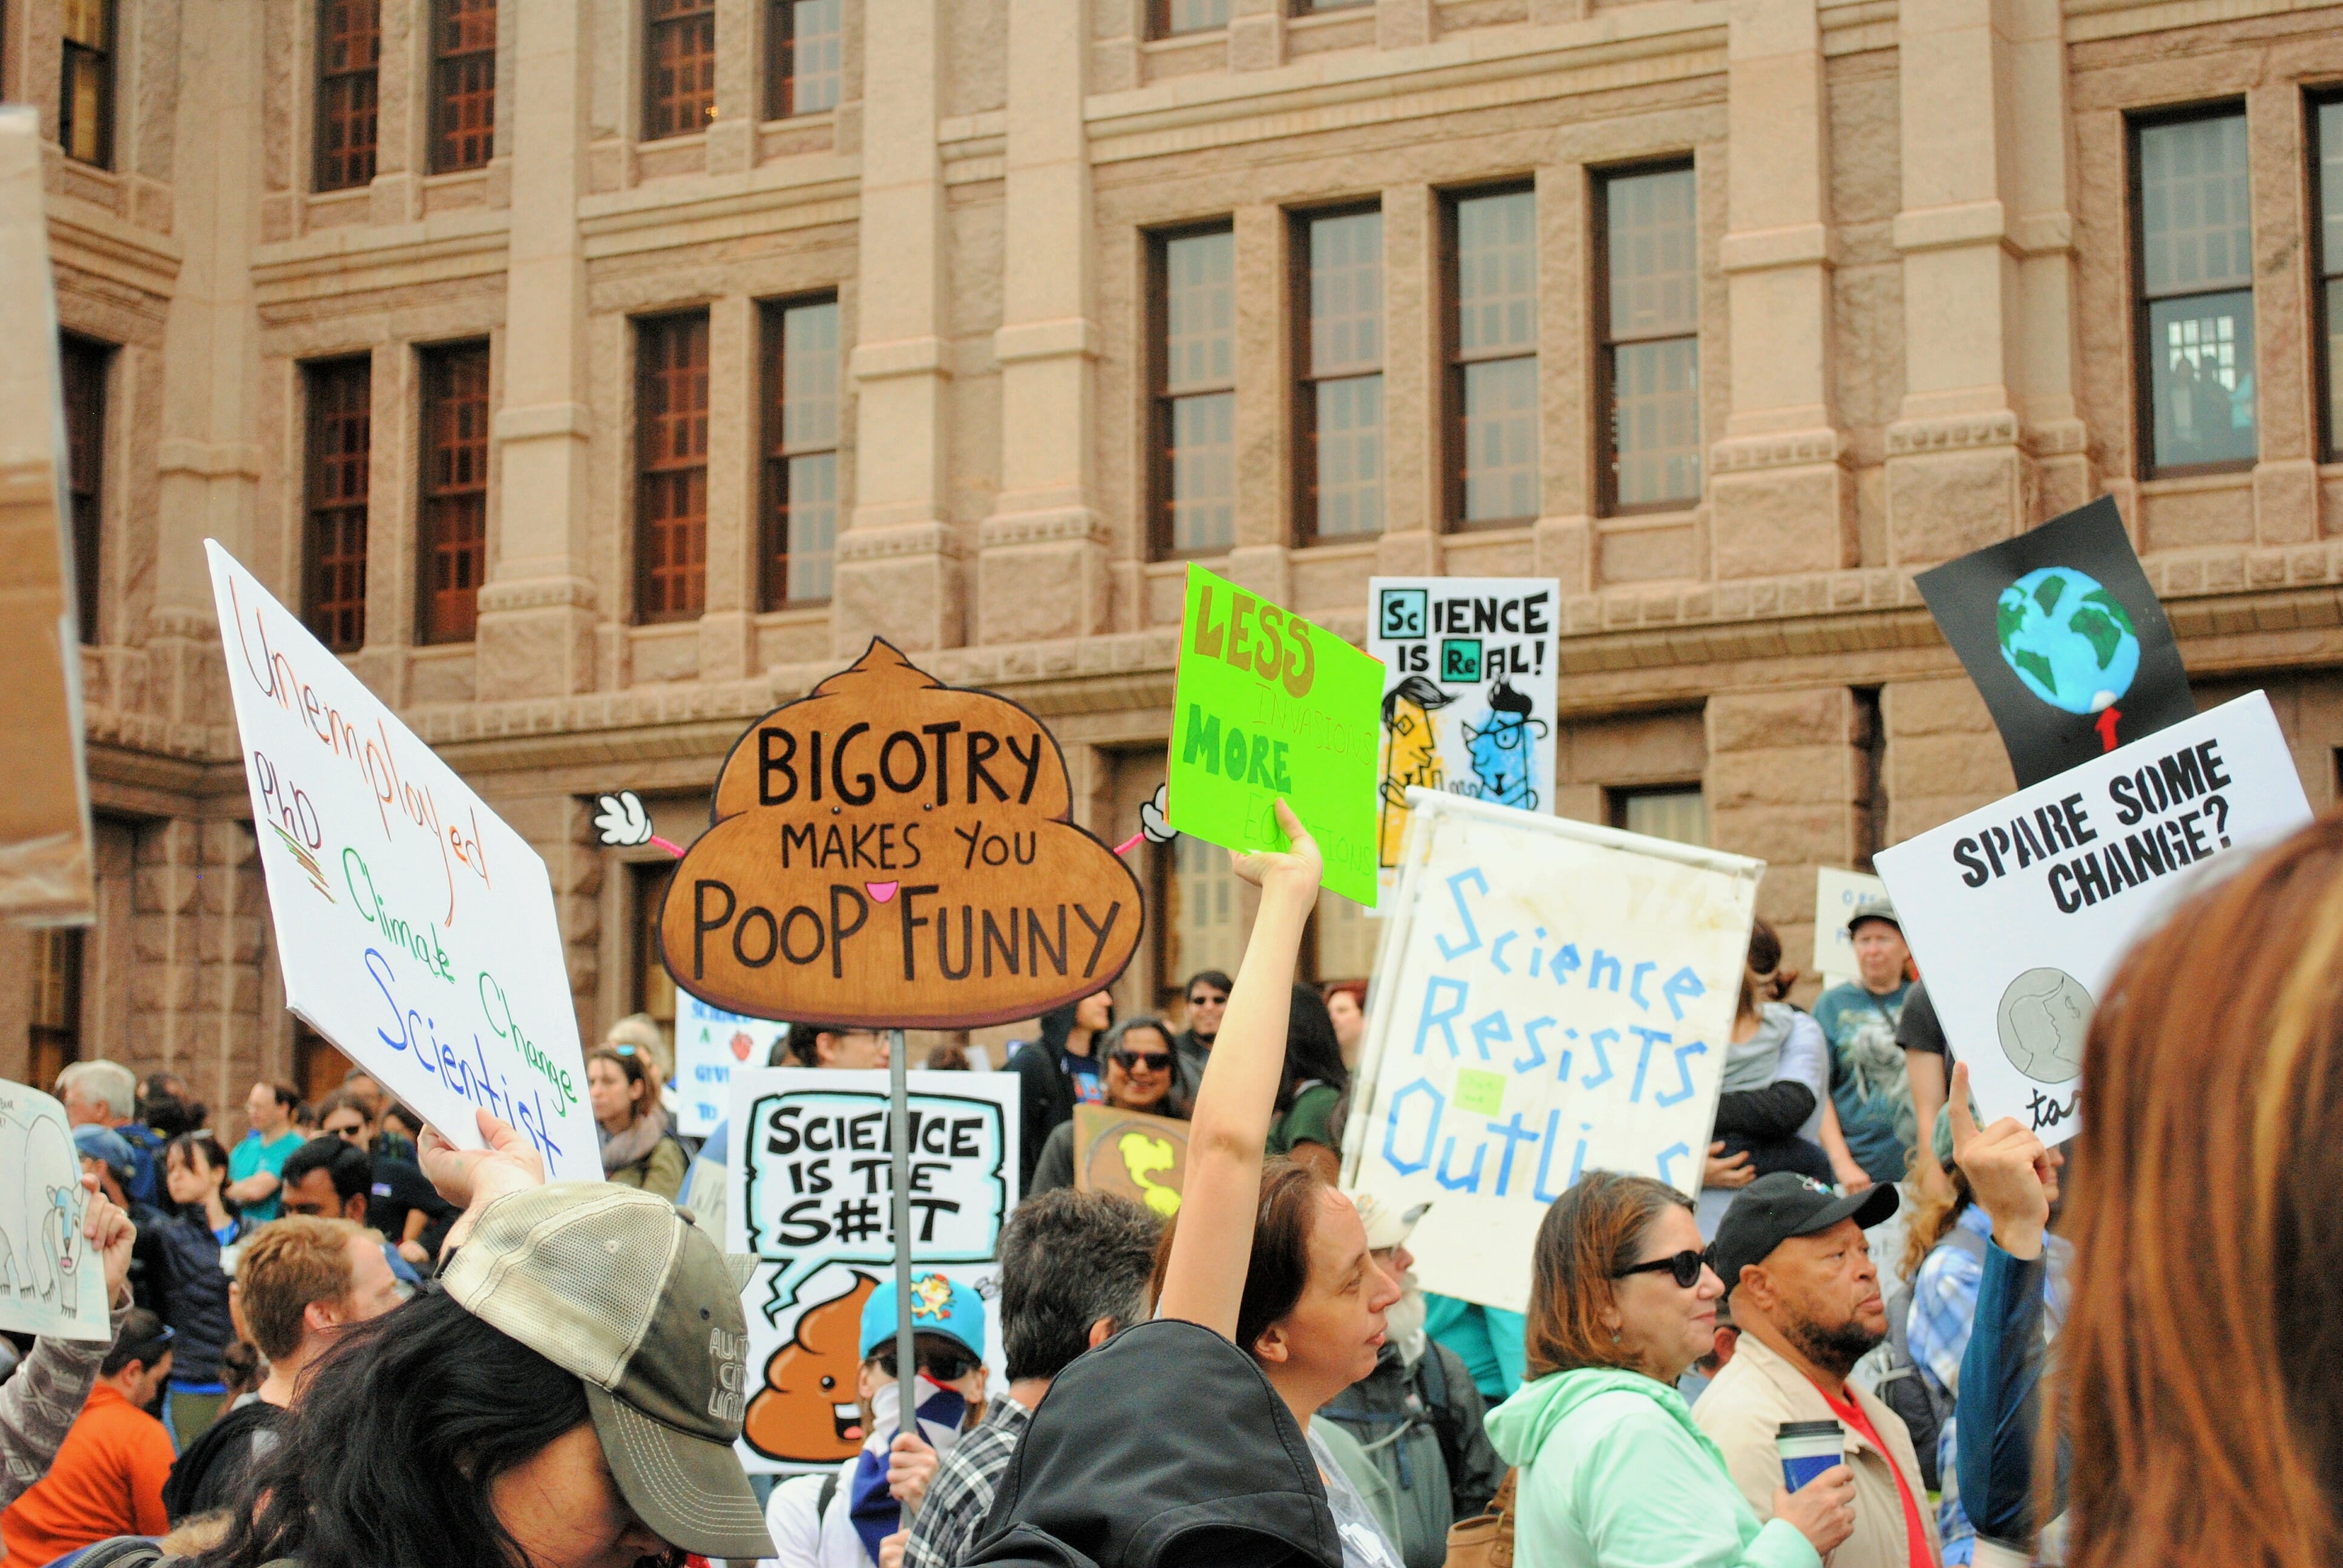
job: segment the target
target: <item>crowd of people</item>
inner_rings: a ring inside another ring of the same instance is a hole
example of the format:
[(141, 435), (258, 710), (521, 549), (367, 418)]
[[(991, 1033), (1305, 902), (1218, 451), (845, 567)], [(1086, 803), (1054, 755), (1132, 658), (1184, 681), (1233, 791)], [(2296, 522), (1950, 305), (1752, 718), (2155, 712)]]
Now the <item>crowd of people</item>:
[[(284, 1085), (255, 1084), (233, 1146), (177, 1081), (86, 1061), (58, 1081), (89, 1189), (82, 1222), (114, 1307), (111, 1343), (31, 1341), (0, 1388), (0, 1568), (195, 1566), (607, 1568), (719, 1558), (789, 1568), (1134, 1568), (1222, 1562), (1420, 1568), (1505, 1553), (1524, 1568), (1864, 1568), (2038, 1562), (2097, 1568), (2199, 1562), (2300, 1568), (2343, 1560), (2343, 1419), (2328, 1283), (2343, 1242), (2322, 1201), (2343, 1174), (2343, 821), (2320, 822), (2196, 894), (2127, 960), (2093, 1020), (2075, 1166), (2012, 1120), (1981, 1125), (1890, 906), (1864, 904), (1848, 923), (1858, 975), (1797, 1009), (1776, 933), (1754, 930), (1701, 1192), (1590, 1170), (1546, 1210), (1521, 1313), (1426, 1292), (1409, 1243), (1439, 1206), (1404, 1211), (1338, 1185), (1342, 1135), (1367, 1020), (1364, 990), (1299, 984), (1295, 960), (1319, 886), (1315, 845), (1282, 805), (1292, 849), (1237, 857), (1260, 905), (1239, 972), (1192, 976), (1178, 1019), (1117, 1017), (1103, 991), (1051, 1013), (1005, 1065), (1019, 1077), (1024, 1198), (1002, 1231), (993, 1298), (941, 1275), (921, 1277), (915, 1387), (898, 1386), (891, 1280), (861, 1310), (854, 1457), (772, 1486), (744, 1475), (734, 1448), (750, 1382), (739, 1264), (719, 1250), (729, 1132), (693, 1147), (667, 1114), (668, 1041), (651, 1020), (628, 1020), (587, 1058), (606, 1181), (549, 1183), (525, 1139), (483, 1114), (480, 1149), (455, 1149), (357, 1073), (312, 1111)], [(1170, 1217), (1076, 1181), (1071, 1116), (1085, 1102), (1188, 1121), (1184, 1180)], [(776, 1058), (802, 1067), (884, 1067), (884, 1035), (800, 1022)]]

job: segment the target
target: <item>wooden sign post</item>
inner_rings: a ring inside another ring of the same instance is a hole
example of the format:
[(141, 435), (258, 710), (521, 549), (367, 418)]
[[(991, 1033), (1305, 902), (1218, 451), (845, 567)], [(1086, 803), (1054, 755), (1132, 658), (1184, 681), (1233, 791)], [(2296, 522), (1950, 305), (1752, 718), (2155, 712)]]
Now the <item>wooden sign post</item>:
[(876, 638), (856, 663), (749, 726), (727, 759), (714, 789), (710, 827), (681, 858), (658, 921), (662, 960), (679, 989), (729, 1012), (889, 1031), (899, 1376), (906, 1421), (916, 1421), (911, 1317), (906, 1029), (966, 1029), (1030, 1019), (1105, 989), (1136, 953), (1144, 918), (1137, 878), (1108, 845), (1071, 821), (1071, 787), (1060, 747), (1040, 719), (993, 693), (945, 686)]

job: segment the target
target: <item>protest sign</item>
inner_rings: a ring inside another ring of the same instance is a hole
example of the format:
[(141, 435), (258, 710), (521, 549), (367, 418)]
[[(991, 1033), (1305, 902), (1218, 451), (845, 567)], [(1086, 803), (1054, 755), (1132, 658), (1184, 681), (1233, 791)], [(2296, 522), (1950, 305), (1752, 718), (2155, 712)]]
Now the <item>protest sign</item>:
[(1344, 1138), (1346, 1181), (1403, 1211), (1436, 1200), (1443, 1221), (1410, 1238), (1425, 1288), (1516, 1312), (1525, 1309), (1534, 1235), (1547, 1206), (1586, 1169), (1653, 1175), (1690, 1195), (1699, 1188), (1764, 862), (1708, 849), (1415, 789), (1401, 887), (1387, 918), (1363, 1062)]
[(1184, 1121), (1094, 1104), (1081, 1104), (1074, 1107), (1072, 1137), (1076, 1188), (1082, 1191), (1102, 1191), (1131, 1199), (1167, 1220), (1178, 1211), (1184, 1179), (1190, 1123)]
[(1858, 905), (1887, 898), (1885, 883), (1875, 876), (1838, 868), (1817, 868), (1814, 969), (1826, 986), (1858, 978), (1859, 971), (1847, 923)]
[(1273, 801), (1283, 797), (1315, 839), (1324, 858), (1323, 886), (1372, 909), (1377, 900), (1373, 783), (1382, 668), (1342, 639), (1192, 563), (1187, 571), (1186, 598), (1175, 677), (1173, 731), (1167, 761), (1171, 828), (1238, 852), (1289, 847), (1274, 819)]
[[(733, 1073), (729, 1106), (735, 1142), (729, 1173), (728, 1249), (757, 1257), (758, 1268), (742, 1298), (749, 1329), (752, 1383), (739, 1452), (751, 1471), (772, 1473), (832, 1464), (853, 1454), (860, 1440), (845, 1434), (854, 1419), (860, 1308), (897, 1258), (890, 1202), (889, 1076), (885, 1071), (743, 1069)], [(993, 1275), (1001, 1230), (1019, 1196), (1019, 1081), (1014, 1076), (921, 1071), (909, 1074), (910, 1259), (914, 1266), (976, 1282)]]
[(485, 1109), (526, 1134), (557, 1179), (602, 1179), (564, 949), (547, 869), (539, 856), (216, 541), (206, 541), (214, 593), (288, 1006), (456, 1144), (478, 1147), (474, 1110)]
[(1378, 858), (1383, 892), (1393, 892), (1408, 819), (1404, 791), (1415, 785), (1532, 810), (1552, 810), (1554, 790), (1560, 582), (1555, 578), (1372, 578), (1367, 653), (1384, 663), (1378, 769)]
[(2196, 706), (2169, 624), (2137, 557), (2113, 499), (2103, 497), (2041, 526), (1919, 575), (1916, 579), (1933, 617), (1989, 706), (2021, 788), (2028, 788), (2083, 762), (2195, 715)]
[(65, 1111), (56, 1099), (18, 1083), (0, 1080), (0, 1167), (11, 1179), (0, 1194), (0, 1331), (103, 1342), (112, 1338), (102, 1256), (92, 1250), (82, 1231), (86, 1194), (81, 1183), (81, 1166)]
[(1955, 1057), (1970, 1064), (1973, 1092), (1983, 1117), (2014, 1116), (2053, 1143), (2077, 1131), (2083, 1046), (2095, 1000), (2135, 938), (2197, 880), (2190, 868), (2284, 836), (2312, 815), (2284, 737), (2264, 695), (2257, 692), (2158, 732), (1875, 856)]
[(710, 827), (688, 850), (669, 885), (659, 924), (665, 964), (679, 987), (721, 1010), (864, 1028), (960, 1029), (1026, 1020), (1108, 987), (1137, 950), (1143, 914), (1137, 879), (1109, 847), (1071, 821), (1071, 793), (1063, 757), (1046, 726), (1021, 706), (988, 692), (946, 687), (876, 638), (857, 663), (751, 725), (725, 760), (714, 793)]
[[(0, 732), (9, 741), (9, 788), (0, 793), (0, 914), (29, 925), (88, 924), (95, 912), (91, 822), (81, 687), (83, 650), (76, 600), (96, 598), (75, 575), (96, 568), (96, 557), (76, 562), (66, 489), (69, 467), (44, 184), (43, 142), (37, 112), (28, 106), (0, 108), (0, 296), (10, 302), (9, 346), (0, 356)], [(93, 483), (98, 461), (94, 441), (83, 456)]]
[(728, 1114), (730, 1077), (737, 1067), (765, 1067), (788, 1033), (788, 1025), (724, 1011), (686, 993), (678, 992), (675, 1030), (677, 1131), (686, 1136), (707, 1138)]

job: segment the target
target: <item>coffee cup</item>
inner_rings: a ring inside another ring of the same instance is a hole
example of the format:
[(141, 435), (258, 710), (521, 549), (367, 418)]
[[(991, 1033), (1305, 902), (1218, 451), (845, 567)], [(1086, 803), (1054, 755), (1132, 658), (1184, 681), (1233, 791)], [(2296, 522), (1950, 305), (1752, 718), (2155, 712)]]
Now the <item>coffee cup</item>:
[(1844, 1429), (1837, 1420), (1784, 1422), (1777, 1428), (1776, 1444), (1786, 1490), (1795, 1493), (1827, 1470), (1844, 1463)]

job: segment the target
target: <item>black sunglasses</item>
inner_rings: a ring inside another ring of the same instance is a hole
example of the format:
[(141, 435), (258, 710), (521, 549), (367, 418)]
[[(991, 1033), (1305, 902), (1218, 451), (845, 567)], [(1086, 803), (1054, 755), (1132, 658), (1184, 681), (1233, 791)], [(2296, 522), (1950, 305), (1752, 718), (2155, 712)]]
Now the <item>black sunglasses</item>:
[(1143, 1068), (1151, 1071), (1164, 1071), (1170, 1069), (1173, 1061), (1173, 1056), (1168, 1052), (1143, 1052), (1119, 1049), (1111, 1054), (1111, 1060), (1128, 1071)]
[(1678, 1288), (1690, 1289), (1696, 1285), (1708, 1261), (1707, 1252), (1696, 1250), (1686, 1250), (1670, 1256), (1626, 1267), (1614, 1275), (1614, 1279), (1624, 1279), (1634, 1274), (1669, 1272)]
[(947, 1383), (960, 1380), (981, 1364), (978, 1360), (963, 1352), (923, 1349), (919, 1353), (918, 1367), (933, 1380)]

